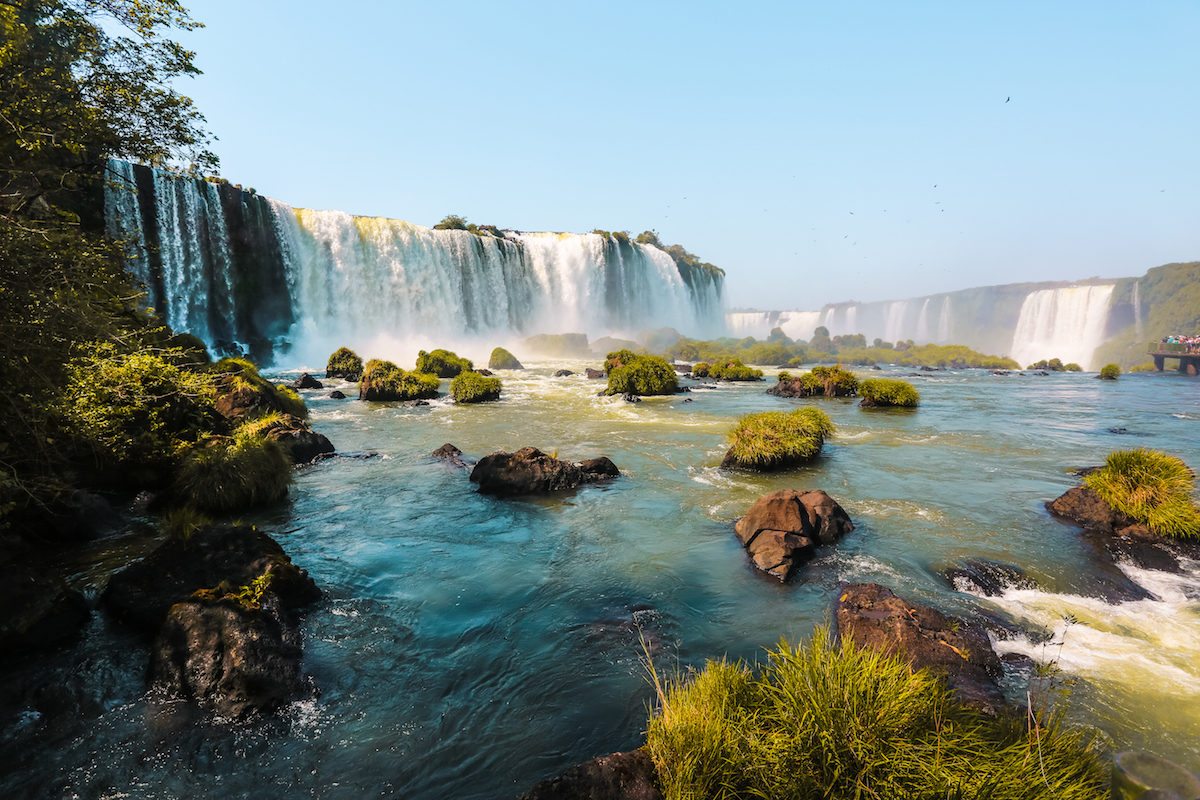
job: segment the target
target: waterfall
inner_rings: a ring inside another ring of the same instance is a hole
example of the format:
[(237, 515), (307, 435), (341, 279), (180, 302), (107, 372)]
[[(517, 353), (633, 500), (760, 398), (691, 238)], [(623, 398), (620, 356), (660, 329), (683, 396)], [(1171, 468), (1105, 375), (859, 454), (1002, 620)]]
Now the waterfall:
[(895, 342), (904, 338), (905, 326), (905, 320), (908, 309), (908, 301), (892, 301), (887, 306), (883, 336), (885, 341)]
[(1139, 280), (1135, 280), (1133, 285), (1132, 296), (1132, 302), (1134, 313), (1136, 335), (1139, 341), (1143, 338), (1144, 333), (1143, 328), (1142, 307), (1141, 309)]
[(926, 297), (922, 304), (918, 315), (915, 341), (919, 344), (925, 344), (931, 342), (932, 338), (929, 332), (928, 310), (932, 298)]
[(677, 262), (657, 247), (635, 243), (620, 235), (503, 232), (498, 236), (432, 229), (396, 220), (293, 208), (228, 185), (114, 161), (104, 199), (108, 233), (124, 241), (129, 272), (145, 287), (147, 304), (157, 309), (174, 329), (193, 333), (221, 351), (246, 350), (267, 361), (278, 346), (299, 346), (307, 358), (343, 345), (362, 346), (379, 336), (434, 342), (486, 337), (491, 341), (513, 334), (577, 332), (630, 335), (648, 328), (669, 326), (696, 337), (723, 333), (722, 275)]
[(1042, 359), (1059, 358), (1065, 363), (1076, 362), (1086, 369), (1093, 369), (1092, 358), (1096, 347), (1103, 341), (1109, 308), (1114, 288), (1111, 284), (1036, 290), (1029, 293), (1022, 304), (1012, 342), (1011, 354), (1022, 366)]
[(938, 328), (936, 343), (941, 344), (947, 344), (951, 343), (952, 328), (951, 303), (951, 297), (948, 295), (944, 297), (939, 317)]
[(752, 312), (734, 312), (726, 315), (726, 323), (732, 335), (739, 338), (750, 336), (760, 339), (766, 339), (774, 328), (779, 327), (790, 338), (796, 340), (810, 340), (816, 327), (821, 324), (822, 312), (790, 310), (786, 311)]

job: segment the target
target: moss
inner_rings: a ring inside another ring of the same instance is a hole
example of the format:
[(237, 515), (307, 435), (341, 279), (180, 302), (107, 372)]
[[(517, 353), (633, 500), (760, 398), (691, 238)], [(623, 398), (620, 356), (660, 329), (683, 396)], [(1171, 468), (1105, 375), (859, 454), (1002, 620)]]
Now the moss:
[(865, 407), (900, 407), (909, 408), (916, 407), (920, 401), (919, 393), (910, 383), (901, 380), (881, 378), (870, 378), (859, 382), (858, 391), (863, 399), (861, 404)]
[(193, 598), (209, 601), (215, 601), (232, 603), (248, 610), (256, 610), (262, 608), (262, 603), (268, 593), (272, 591), (272, 585), (274, 581), (274, 573), (268, 569), (244, 585), (236, 587), (228, 580), (223, 581), (214, 587), (198, 590), (192, 594)]
[(1113, 508), (1161, 535), (1178, 538), (1194, 538), (1200, 536), (1200, 510), (1193, 499), (1195, 488), (1195, 476), (1181, 459), (1159, 451), (1142, 448), (1133, 450), (1115, 451), (1108, 456), (1104, 467), (1084, 476), (1084, 483)]
[(416, 362), (415, 372), (426, 373), (442, 378), (451, 378), (466, 370), (473, 370), (473, 364), (469, 359), (461, 358), (454, 353), (444, 349), (436, 349), (430, 352), (420, 350)]
[(363, 361), (355, 352), (345, 347), (341, 347), (329, 357), (326, 369), (326, 378), (343, 378), (349, 380), (356, 380), (361, 376), (363, 369)]
[(742, 417), (729, 436), (731, 445), (721, 466), (769, 471), (783, 469), (809, 461), (819, 454), (826, 438), (834, 432), (835, 426), (825, 413), (815, 408), (802, 408), (787, 412), (761, 412)]
[(620, 353), (632, 355), (632, 360), (624, 361), (622, 365), (608, 371), (608, 380), (606, 394), (629, 394), (645, 396), (674, 394), (678, 392), (678, 381), (676, 371), (665, 359), (655, 356), (637, 356), (625, 350)]
[(609, 352), (606, 356), (603, 368), (605, 372), (609, 372), (622, 366), (632, 363), (639, 358), (638, 354), (629, 349), (622, 349), (614, 352)]
[(418, 399), (431, 399), (438, 396), (440, 386), (437, 375), (405, 371), (391, 362), (377, 359), (373, 359), (365, 364), (360, 384), (360, 392), (359, 399), (374, 401), (398, 401)]
[(502, 347), (497, 347), (492, 352), (489, 358), (488, 369), (495, 370), (503, 369), (520, 370), (524, 368), (520, 361), (511, 353)]
[[(275, 385), (260, 375), (256, 366), (246, 359), (232, 357), (222, 359), (210, 367), (210, 371), (215, 375), (218, 398), (225, 397), (226, 405), (218, 403), (218, 407), (231, 416), (252, 416), (273, 411), (281, 411), (303, 419), (308, 418), (308, 409), (304, 402), (294, 390), (284, 385)], [(233, 408), (225, 409), (232, 402)], [(244, 393), (245, 397), (234, 397)]]
[(852, 373), (837, 366), (831, 367), (817, 366), (807, 373), (798, 376), (780, 380), (775, 386), (768, 389), (768, 393), (791, 397), (846, 397), (855, 395), (858, 390), (858, 380)]
[(713, 364), (708, 371), (709, 376), (717, 380), (734, 382), (739, 381), (756, 381), (762, 379), (763, 374), (762, 370), (747, 367), (740, 359), (732, 358)]
[(292, 462), (286, 451), (279, 443), (247, 431), (237, 430), (232, 437), (217, 438), (195, 449), (180, 467), (175, 480), (175, 494), (181, 502), (204, 513), (229, 514), (247, 510), (283, 499), (292, 478)]
[(1100, 371), (1099, 376), (1101, 379), (1110, 380), (1117, 380), (1121, 371), (1119, 365), (1114, 363), (1110, 363), (1103, 366)]
[(810, 644), (793, 647), (784, 642), (768, 653), (767, 664), (755, 670), (741, 662), (709, 661), (703, 671), (668, 679), (652, 674), (658, 701), (647, 725), (647, 746), (666, 800), (710, 798), (873, 798), (880, 800), (919, 798), (1055, 798), (1059, 800), (1103, 800), (1108, 797), (1111, 766), (1094, 734), (1064, 723), (1062, 715), (1033, 711), (1029, 725), (1023, 717), (990, 717), (957, 701), (940, 680), (925, 670), (913, 671), (898, 657), (856, 647), (847, 637), (840, 642), (824, 627), (817, 629)]
[(502, 387), (501, 378), (484, 376), (474, 371), (463, 371), (451, 381), (450, 392), (456, 403), (474, 403), (499, 399)]

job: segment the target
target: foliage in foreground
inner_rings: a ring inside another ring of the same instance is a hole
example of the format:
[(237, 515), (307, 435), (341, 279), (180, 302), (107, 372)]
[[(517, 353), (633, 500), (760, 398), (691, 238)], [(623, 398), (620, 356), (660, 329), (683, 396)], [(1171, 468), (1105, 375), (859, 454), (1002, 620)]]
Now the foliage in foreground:
[(1104, 467), (1085, 476), (1084, 483), (1116, 510), (1145, 525), (1153, 532), (1172, 537), (1189, 538), (1200, 536), (1200, 512), (1194, 500), (1195, 476), (1181, 459), (1156, 450), (1142, 449), (1113, 451), (1108, 457)]
[(260, 435), (253, 429), (239, 429), (230, 437), (215, 438), (205, 446), (196, 448), (180, 467), (175, 480), (175, 489), (178, 499), (188, 506), (204, 513), (233, 513), (283, 499), (292, 480), (292, 462), (285, 448), (278, 442)]
[(1101, 379), (1110, 380), (1116, 380), (1119, 376), (1121, 371), (1119, 365), (1114, 363), (1110, 363), (1103, 366), (1100, 371), (1099, 376)]
[(463, 371), (452, 380), (450, 387), (451, 396), (458, 403), (474, 403), (499, 399), (502, 386), (500, 378), (484, 376), (474, 371)]
[(667, 800), (739, 800), (753, 798), (875, 798), (879, 800), (954, 798), (1097, 800), (1107, 797), (1109, 769), (1090, 734), (1068, 728), (1057, 713), (1032, 724), (1023, 717), (990, 718), (957, 702), (938, 679), (924, 670), (913, 672), (896, 657), (856, 648), (848, 639), (837, 645), (826, 628), (818, 628), (810, 644), (793, 648), (785, 642), (769, 653), (767, 665), (756, 671), (741, 663), (711, 660), (701, 672), (667, 682), (652, 676), (659, 700), (648, 724), (647, 745)]
[[(656, 356), (638, 355), (628, 351), (620, 351), (619, 353), (609, 354), (606, 364), (608, 368), (608, 380), (605, 394), (664, 395), (673, 394), (678, 391), (678, 381), (676, 371), (665, 359)], [(609, 366), (615, 363), (619, 366)]]
[(763, 470), (780, 469), (810, 460), (819, 454), (826, 438), (834, 433), (835, 425), (824, 412), (816, 408), (806, 407), (787, 412), (780, 411), (755, 413), (742, 417), (730, 435), (731, 445), (722, 465)]
[(471, 361), (445, 349), (436, 349), (430, 352), (420, 350), (416, 361), (415, 372), (433, 374), (440, 378), (452, 378), (464, 371), (474, 369)]
[(238, 357), (226, 357), (210, 367), (211, 371), (217, 375), (217, 388), (219, 394), (225, 395), (241, 392), (248, 392), (257, 398), (254, 404), (258, 413), (268, 413), (272, 411), (281, 411), (301, 419), (308, 419), (308, 408), (296, 391), (285, 385), (274, 384), (259, 374), (257, 366), (247, 359)]
[(919, 392), (908, 382), (896, 379), (878, 378), (869, 378), (859, 382), (858, 391), (863, 400), (863, 406), (882, 406), (912, 408), (917, 406), (920, 401)]

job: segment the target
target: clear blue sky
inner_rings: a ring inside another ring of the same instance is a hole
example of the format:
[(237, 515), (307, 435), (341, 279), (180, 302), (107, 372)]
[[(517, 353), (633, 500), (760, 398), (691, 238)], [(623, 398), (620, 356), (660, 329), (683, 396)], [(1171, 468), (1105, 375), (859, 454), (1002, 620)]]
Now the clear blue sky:
[(208, 27), (182, 38), (206, 74), (181, 85), (207, 116), (225, 177), (293, 205), (391, 217), (431, 226), (447, 213), (521, 230), (655, 230), (726, 270), (730, 306), (815, 309), (827, 302), (897, 298), (984, 284), (1134, 275), (1167, 261), (1200, 259), (1200, 8), (1196, 0), (1135, 3), (1017, 2), (569, 3), (278, 2), (274, 0), (193, 0), (188, 7)]

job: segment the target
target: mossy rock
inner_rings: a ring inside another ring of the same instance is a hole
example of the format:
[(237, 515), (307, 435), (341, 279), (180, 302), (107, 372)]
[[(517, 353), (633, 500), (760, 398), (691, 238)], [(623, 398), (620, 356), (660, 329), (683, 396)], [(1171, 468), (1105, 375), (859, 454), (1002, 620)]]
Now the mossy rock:
[(371, 401), (401, 401), (437, 398), (440, 385), (436, 375), (414, 372), (407, 372), (391, 362), (377, 359), (373, 359), (365, 365), (361, 379), (359, 399)]
[(846, 397), (855, 395), (858, 390), (858, 379), (850, 372), (838, 366), (832, 367), (816, 366), (808, 373), (798, 376), (779, 380), (774, 386), (767, 390), (768, 394), (783, 397)]
[(835, 426), (828, 416), (819, 409), (807, 407), (787, 412), (780, 411), (755, 413), (741, 418), (729, 436), (731, 445), (722, 462), (722, 467), (770, 471), (784, 469), (805, 463), (819, 455), (826, 438), (834, 432)]
[(1098, 378), (1105, 380), (1117, 380), (1121, 372), (1119, 365), (1114, 363), (1110, 363), (1103, 366), (1101, 369)]
[[(622, 364), (609, 370), (607, 387), (605, 393), (609, 395), (619, 394), (624, 395), (647, 396), (676, 394), (679, 390), (677, 374), (671, 364), (661, 357), (653, 356), (640, 356), (621, 350)], [(605, 363), (611, 363), (613, 353)]]
[(488, 364), (488, 369), (495, 370), (503, 369), (510, 370), (522, 370), (524, 368), (520, 361), (511, 353), (502, 347), (497, 347), (491, 353)]
[(436, 349), (430, 352), (419, 351), (415, 369), (416, 373), (425, 373), (435, 375), (440, 378), (452, 378), (465, 371), (474, 369), (471, 360), (461, 358), (454, 353), (444, 349)]
[(281, 412), (303, 419), (307, 418), (308, 410), (304, 402), (294, 390), (284, 385), (275, 385), (260, 375), (256, 366), (248, 360), (240, 358), (224, 358), (209, 368), (216, 376), (216, 409), (227, 418), (246, 418), (273, 412)]
[(340, 378), (351, 381), (357, 381), (361, 376), (363, 369), (363, 361), (355, 352), (345, 347), (341, 347), (329, 357), (326, 369), (326, 378)]
[(868, 408), (873, 407), (890, 407), (913, 408), (919, 404), (920, 400), (919, 392), (909, 383), (898, 379), (876, 378), (869, 378), (860, 382), (858, 388), (859, 394), (862, 398), (861, 405)]
[(709, 367), (707, 375), (713, 379), (732, 382), (743, 381), (756, 381), (763, 379), (763, 371), (746, 366), (740, 359), (730, 358), (713, 364)]
[(452, 380), (450, 390), (451, 395), (456, 403), (476, 403), (480, 402), (498, 400), (502, 389), (501, 378), (484, 376), (474, 371), (463, 371)]

